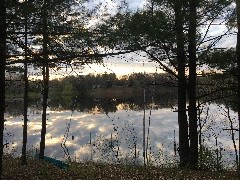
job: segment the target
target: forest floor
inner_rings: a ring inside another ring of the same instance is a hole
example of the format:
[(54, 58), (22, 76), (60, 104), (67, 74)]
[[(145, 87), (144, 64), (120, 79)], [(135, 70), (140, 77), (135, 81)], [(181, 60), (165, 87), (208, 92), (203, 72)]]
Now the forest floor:
[(3, 162), (3, 179), (10, 180), (63, 180), (128, 180), (188, 180), (193, 180), (197, 179), (206, 180), (216, 179), (221, 180), (226, 180), (237, 179), (237, 173), (232, 171), (215, 172), (207, 171), (203, 171), (183, 170), (172, 168), (163, 168), (147, 166), (147, 167), (134, 166), (118, 165), (111, 165), (92, 163), (71, 163), (68, 169), (60, 169), (57, 167), (46, 162), (41, 161), (32, 159), (29, 159), (27, 165), (22, 166), (19, 158), (4, 157)]

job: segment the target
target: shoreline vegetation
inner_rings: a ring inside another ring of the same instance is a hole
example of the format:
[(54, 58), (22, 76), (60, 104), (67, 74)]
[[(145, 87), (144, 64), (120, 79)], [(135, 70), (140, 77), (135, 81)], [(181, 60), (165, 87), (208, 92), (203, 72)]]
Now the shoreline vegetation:
[(174, 179), (178, 180), (181, 179), (185, 180), (190, 179), (194, 180), (195, 179), (209, 179), (207, 180), (216, 179), (220, 180), (223, 179), (237, 179), (237, 173), (233, 171), (224, 171), (220, 172), (212, 171), (198, 171), (186, 169), (170, 168), (165, 168), (149, 166), (144, 167), (144, 166), (115, 165), (107, 164), (95, 163), (89, 162), (83, 163), (69, 162), (69, 168), (65, 169), (60, 169), (57, 167), (46, 162), (37, 160), (32, 158), (28, 158), (28, 164), (23, 166), (22, 167), (20, 158), (14, 158), (9, 155), (5, 155), (3, 159), (3, 179), (8, 180), (26, 180), (24, 179), (33, 180), (41, 180), (48, 179), (46, 180), (62, 179), (66, 180), (70, 179), (75, 180), (95, 180), (99, 179), (103, 180), (114, 179), (132, 179), (145, 180)]
[(90, 90), (89, 92), (89, 96), (95, 98), (120, 98), (124, 97), (125, 98), (129, 98), (133, 97), (137, 95), (141, 96), (143, 92), (143, 89), (141, 88), (123, 87), (110, 87), (112, 88), (105, 89), (101, 88), (95, 89)]
[[(146, 89), (146, 102), (150, 102), (153, 97), (155, 101), (161, 101), (163, 97), (166, 101), (170, 101), (173, 106), (177, 103), (177, 82), (175, 78), (168, 74), (164, 73), (155, 73), (151, 74), (139, 73), (134, 73), (129, 75), (125, 75), (118, 79), (115, 73), (104, 74), (96, 74), (98, 75), (91, 74), (79, 76), (70, 76), (60, 79), (54, 79), (49, 82), (49, 96), (51, 100), (49, 106), (54, 106), (60, 104), (64, 106), (73, 102), (76, 97), (82, 101), (92, 101), (88, 99), (101, 99), (105, 100), (114, 99), (132, 99), (137, 100), (142, 103), (143, 95), (143, 89)], [(225, 88), (220, 85), (229, 83), (222, 83), (222, 78), (226, 79), (225, 75), (220, 73), (221, 74), (206, 75), (198, 78), (198, 88), (199, 92), (197, 97), (202, 104), (210, 102), (216, 102), (221, 104), (225, 103), (221, 99), (223, 95), (221, 90)], [(6, 98), (8, 102), (12, 102), (18, 99), (23, 99), (24, 85), (23, 81), (11, 79), (10, 83), (6, 87)], [(42, 98), (42, 80), (29, 81), (29, 93), (28, 91), (29, 101), (35, 101)], [(225, 87), (228, 95), (225, 99), (230, 97), (230, 105), (233, 110), (236, 110), (235, 104), (236, 96), (233, 89)], [(204, 86), (208, 84), (212, 86)]]

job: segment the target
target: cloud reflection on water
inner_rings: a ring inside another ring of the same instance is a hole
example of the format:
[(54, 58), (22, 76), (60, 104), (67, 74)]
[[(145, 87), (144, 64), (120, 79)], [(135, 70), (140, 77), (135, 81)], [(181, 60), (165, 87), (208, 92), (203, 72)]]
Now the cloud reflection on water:
[[(48, 115), (46, 141), (46, 147), (45, 151), (46, 155), (60, 159), (67, 158), (61, 145), (64, 140), (64, 134), (69, 125), (69, 132), (65, 139), (66, 151), (69, 153), (70, 157), (79, 161), (90, 160), (90, 159), (115, 162), (117, 158), (122, 158), (134, 159), (135, 154), (134, 143), (136, 143), (136, 148), (139, 159), (142, 159), (142, 147), (143, 125), (143, 111), (135, 111), (118, 108), (115, 113), (101, 114), (93, 114), (75, 111), (52, 111), (48, 108)], [(176, 139), (178, 144), (178, 131), (177, 114), (169, 108), (154, 110), (146, 109), (146, 139), (149, 143), (148, 153), (151, 147), (152, 155), (158, 156), (158, 160), (164, 158), (159, 156), (160, 151), (169, 157), (174, 158), (174, 129), (176, 132)], [(223, 114), (219, 114), (219, 110), (215, 104), (210, 105), (211, 114), (210, 120), (213, 120), (212, 126), (215, 132), (214, 133), (209, 130), (204, 133), (205, 137), (205, 144), (214, 148), (215, 139), (214, 134), (218, 136), (218, 141), (220, 146), (224, 147), (226, 156), (232, 165), (234, 157), (229, 155), (233, 152), (233, 145), (228, 132), (221, 130), (229, 125), (222, 122), (226, 119)], [(10, 148), (17, 148), (17, 152), (21, 153), (22, 139), (22, 132), (23, 116), (18, 116), (14, 117), (6, 114), (5, 134), (10, 133), (5, 137), (6, 141), (10, 142)], [(28, 133), (28, 148), (39, 148), (41, 127), (41, 114), (29, 114)], [(236, 115), (233, 111), (231, 113), (232, 118)], [(100, 141), (106, 143), (102, 145)], [(149, 136), (148, 133), (148, 126), (149, 128)], [(119, 152), (118, 156), (115, 155)]]

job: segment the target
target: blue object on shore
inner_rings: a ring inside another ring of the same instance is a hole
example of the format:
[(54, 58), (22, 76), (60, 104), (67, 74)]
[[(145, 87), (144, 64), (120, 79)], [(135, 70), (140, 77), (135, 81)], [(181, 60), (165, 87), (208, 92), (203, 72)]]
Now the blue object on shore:
[[(70, 166), (66, 163), (60, 160), (57, 160), (57, 159), (45, 156), (44, 157), (44, 161), (45, 161), (51, 164), (56, 166), (61, 169), (64, 169), (69, 167)], [(36, 158), (39, 159), (39, 155), (37, 153)]]

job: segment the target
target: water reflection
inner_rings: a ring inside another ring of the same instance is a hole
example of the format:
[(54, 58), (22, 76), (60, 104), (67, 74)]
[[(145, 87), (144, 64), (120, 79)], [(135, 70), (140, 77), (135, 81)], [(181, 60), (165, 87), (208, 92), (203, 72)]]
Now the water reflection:
[[(59, 158), (68, 158), (64, 156), (69, 154), (71, 158), (75, 158), (82, 161), (91, 159), (96, 160), (100, 158), (105, 161), (116, 162), (126, 158), (132, 159), (141, 158), (142, 150), (142, 121), (143, 115), (141, 111), (135, 111), (123, 109), (119, 109), (115, 113), (101, 114), (94, 114), (75, 111), (74, 110), (73, 115), (71, 111), (51, 111), (49, 108), (48, 112), (49, 116), (48, 116), (46, 140), (46, 155)], [(152, 152), (156, 151), (165, 144), (166, 146), (164, 152), (168, 154), (173, 154), (173, 133), (174, 129), (177, 129), (176, 114), (169, 109), (162, 109), (161, 111), (157, 110), (147, 110), (148, 118), (151, 122), (151, 126), (149, 128), (149, 148)], [(21, 116), (16, 116), (16, 117), (8, 115), (6, 125), (6, 131), (14, 133), (14, 136), (7, 138), (7, 142), (15, 143), (11, 145), (14, 148), (21, 148), (22, 124), (22, 120)], [(41, 115), (35, 114), (30, 114), (28, 128), (28, 147), (39, 148), (41, 125)], [(63, 141), (65, 141), (68, 153), (63, 152), (67, 150), (61, 148)], [(68, 135), (64, 137), (64, 133), (69, 126)], [(137, 151), (137, 155), (134, 155), (135, 151)], [(69, 127), (70, 120), (71, 122)]]
[[(48, 115), (46, 141), (46, 147), (45, 151), (46, 155), (60, 159), (72, 159), (80, 161), (92, 160), (111, 163), (115, 163), (142, 164), (143, 160), (142, 156), (143, 152), (143, 111), (142, 98), (137, 100), (129, 99), (125, 100), (119, 99), (112, 99), (108, 100), (98, 99), (78, 99), (76, 104), (67, 105), (63, 105), (58, 102), (50, 101), (50, 107), (47, 111)], [(177, 113), (173, 112), (170, 107), (174, 105), (176, 101), (170, 97), (165, 97), (166, 101), (162, 97), (160, 102), (156, 102), (149, 98), (146, 101), (146, 144), (148, 157), (147, 160), (153, 164), (158, 165), (168, 162), (168, 163), (178, 159), (174, 153), (174, 129), (176, 133), (177, 147), (178, 145), (178, 132)], [(208, 120), (203, 130), (204, 134), (203, 138), (205, 139), (204, 145), (211, 147), (215, 150), (215, 137), (218, 138), (219, 145), (224, 150), (223, 155), (226, 159), (225, 164), (234, 165), (233, 146), (229, 132), (223, 131), (223, 129), (229, 127), (228, 123), (224, 114), (219, 111), (220, 106), (213, 104), (208, 105), (210, 110)], [(22, 143), (22, 128), (23, 120), (21, 103), (16, 102), (7, 106), (5, 129), (5, 138), (6, 144), (5, 151), (12, 151), (16, 148), (16, 153), (20, 154)], [(28, 149), (39, 149), (41, 126), (41, 100), (36, 101), (32, 101), (29, 109), (28, 138)], [(230, 115), (234, 118), (236, 115), (232, 110)], [(237, 127), (236, 119), (233, 124)]]
[[(115, 112), (119, 109), (139, 111), (143, 110), (144, 106), (143, 101), (143, 96), (132, 96), (131, 98), (125, 99), (96, 98), (84, 97), (79, 98), (77, 95), (73, 97), (61, 98), (56, 99), (56, 98), (51, 99), (51, 96), (49, 100), (49, 105), (50, 109), (56, 111), (69, 110), (73, 109), (80, 112), (95, 113), (104, 113), (108, 114), (110, 112)], [(170, 108), (176, 104), (177, 100), (175, 96), (171, 95), (165, 95), (160, 97), (156, 96), (146, 96), (145, 109), (153, 109)], [(23, 109), (23, 102), (20, 101), (16, 102), (7, 102), (6, 112), (14, 116), (18, 115), (22, 115)], [(41, 99), (29, 99), (29, 105), (31, 109), (32, 113), (41, 111), (42, 105)]]

